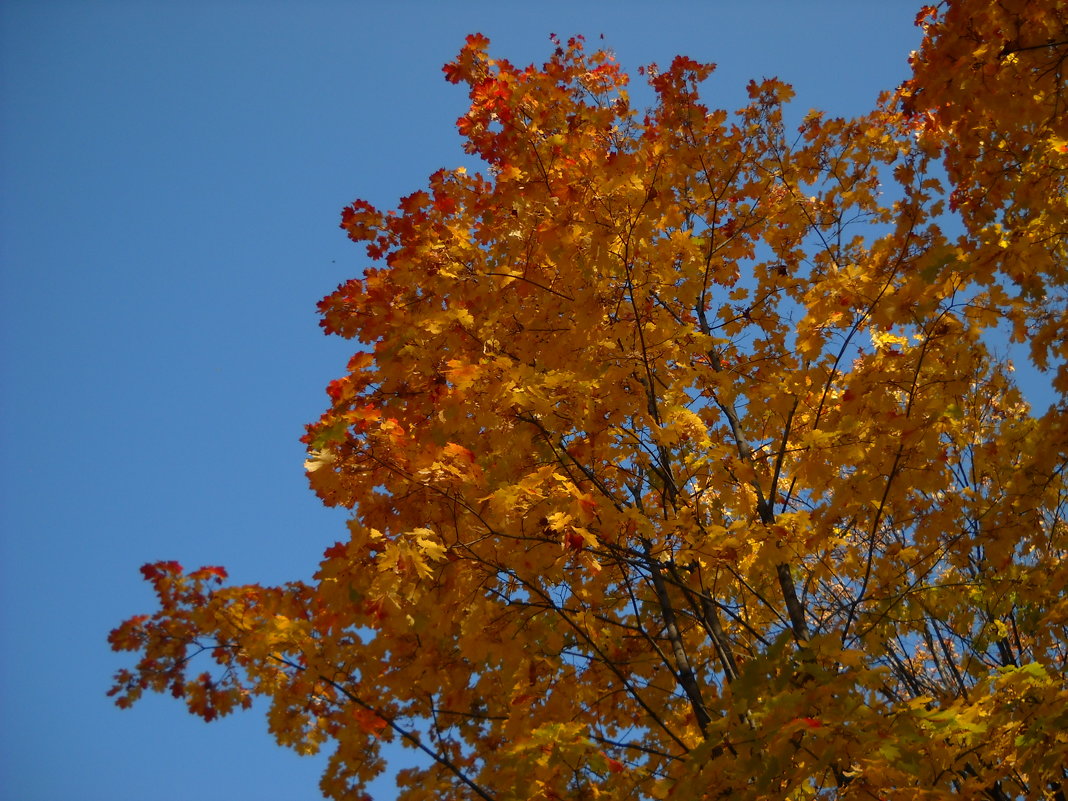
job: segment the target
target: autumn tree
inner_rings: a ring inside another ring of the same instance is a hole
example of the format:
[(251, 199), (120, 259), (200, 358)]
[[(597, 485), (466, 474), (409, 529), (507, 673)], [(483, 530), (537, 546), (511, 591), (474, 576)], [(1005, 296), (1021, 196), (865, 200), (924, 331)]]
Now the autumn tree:
[[(790, 87), (773, 79), (749, 85), (749, 103), (733, 113), (704, 106), (697, 90), (714, 67), (679, 56), (666, 69), (643, 69), (656, 100), (644, 114), (631, 107), (625, 75), (608, 54), (559, 40), (545, 65), (521, 69), (489, 55), (487, 39), (474, 34), (444, 73), (471, 94), (459, 131), (485, 171), (441, 170), (387, 213), (359, 200), (343, 211), (342, 226), (373, 263), (319, 304), (325, 331), (360, 342), (344, 376), (329, 385), (330, 409), (306, 431), (308, 478), (325, 503), (352, 509), (346, 538), (327, 549), (313, 583), (227, 587), (221, 567), (186, 572), (174, 561), (145, 566), (161, 609), (129, 620), (110, 635), (113, 647), (141, 653), (136, 667), (119, 673), (113, 692), (126, 707), (147, 690), (171, 692), (208, 721), (266, 696), (277, 741), (304, 753), (334, 746), (321, 788), (332, 799), (360, 798), (392, 742), (422, 751), (427, 765), (398, 775), (403, 799), (778, 799), (1065, 798), (1068, 760), (1068, 529), (1066, 525), (1066, 121), (1063, 73), (1068, 42), (1064, 0), (956, 0), (920, 11), (926, 34), (910, 80), (865, 117), (841, 120), (810, 111), (798, 129), (782, 121)], [(1062, 406), (1032, 411), (992, 342), (1006, 331), (1029, 346), (1034, 365), (1049, 372)]]

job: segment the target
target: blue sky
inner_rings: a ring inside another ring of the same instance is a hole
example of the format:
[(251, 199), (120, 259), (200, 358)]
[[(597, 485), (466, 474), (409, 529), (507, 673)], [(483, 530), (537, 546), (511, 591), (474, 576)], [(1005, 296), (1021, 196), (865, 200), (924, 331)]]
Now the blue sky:
[[(906, 76), (906, 56), (919, 42), (911, 2), (551, 2), (349, 3), (198, 0), (179, 2), (7, 0), (0, 7), (0, 481), (3, 658), (0, 662), (0, 795), (21, 801), (316, 799), (321, 762), (277, 748), (255, 712), (204, 725), (169, 698), (149, 698), (122, 713), (105, 696), (113, 671), (130, 660), (107, 650), (106, 632), (128, 615), (151, 610), (151, 596), (137, 569), (148, 560), (177, 559), (187, 566), (223, 563), (237, 582), (273, 583), (310, 577), (323, 550), (343, 534), (343, 514), (322, 508), (305, 485), (299, 436), (328, 402), (323, 387), (343, 370), (352, 345), (321, 336), (314, 303), (361, 268), (364, 254), (337, 229), (340, 208), (358, 196), (387, 207), (439, 168), (468, 164), (452, 122), (465, 110), (465, 92), (444, 82), (440, 69), (473, 30), (491, 37), (493, 53), (525, 65), (549, 55), (548, 33), (600, 35), (627, 69), (682, 54), (720, 64), (704, 93), (710, 104), (738, 107), (748, 78), (777, 75), (798, 88), (797, 114), (816, 106), (837, 114), (859, 113)], [(376, 789), (376, 799), (393, 798), (387, 782)]]

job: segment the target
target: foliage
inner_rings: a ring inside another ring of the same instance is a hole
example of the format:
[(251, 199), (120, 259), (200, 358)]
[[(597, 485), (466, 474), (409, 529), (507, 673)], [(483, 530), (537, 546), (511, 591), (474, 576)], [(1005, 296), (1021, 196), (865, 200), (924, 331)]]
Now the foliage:
[[(400, 773), (404, 799), (1062, 798), (1068, 754), (1068, 531), (1065, 524), (1066, 425), (1062, 408), (1034, 415), (1014, 384), (1010, 365), (984, 344), (1005, 323), (1065, 393), (1065, 107), (1066, 7), (1060, 0), (960, 0), (920, 12), (927, 33), (910, 81), (867, 116), (845, 121), (810, 112), (795, 133), (782, 122), (790, 87), (773, 79), (749, 85), (750, 103), (732, 114), (703, 106), (697, 88), (714, 68), (679, 56), (666, 70), (644, 69), (657, 100), (645, 115), (631, 109), (623, 73), (606, 52), (587, 53), (580, 38), (561, 43), (544, 66), (521, 69), (489, 56), (485, 38), (472, 35), (445, 77), (468, 87), (472, 104), (458, 127), (486, 174), (442, 170), (386, 214), (359, 200), (344, 211), (342, 226), (376, 263), (321, 302), (324, 329), (364, 344), (329, 390), (331, 407), (307, 432), (309, 481), (326, 503), (353, 508), (347, 539), (327, 549), (314, 583), (226, 587), (220, 567), (186, 573), (173, 561), (145, 566), (162, 608), (116, 628), (111, 645), (143, 655), (112, 689), (126, 707), (147, 690), (170, 691), (206, 720), (268, 697), (270, 731), (300, 753), (335, 744), (321, 788), (329, 798), (358, 798), (383, 767), (382, 746), (399, 741), (426, 754), (428, 767)], [(964, 222), (955, 240), (940, 228), (952, 211)], [(214, 668), (196, 676), (192, 658), (202, 653)]]

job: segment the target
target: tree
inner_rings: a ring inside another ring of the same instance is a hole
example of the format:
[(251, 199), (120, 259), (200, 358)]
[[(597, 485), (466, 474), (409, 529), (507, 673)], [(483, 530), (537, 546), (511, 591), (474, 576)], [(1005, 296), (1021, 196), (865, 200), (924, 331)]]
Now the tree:
[(458, 123), (468, 151), (486, 162), (486, 174), (442, 170), (386, 214), (359, 200), (343, 211), (342, 226), (376, 263), (321, 302), (324, 329), (362, 343), (343, 377), (329, 384), (330, 408), (307, 432), (309, 480), (325, 503), (353, 509), (346, 539), (327, 549), (314, 583), (227, 587), (222, 567), (186, 572), (174, 561), (143, 567), (161, 605), (112, 631), (112, 647), (142, 654), (111, 690), (126, 707), (147, 690), (171, 692), (207, 721), (266, 696), (277, 741), (304, 753), (335, 744), (321, 788), (329, 798), (356, 798), (383, 767), (381, 745), (399, 741), (426, 754), (428, 767), (399, 774), (402, 798), (535, 799), (744, 798), (1065, 798), (1068, 757), (1068, 529), (1065, 522), (1067, 432), (1063, 407), (1034, 414), (988, 341), (1006, 323), (1065, 397), (1065, 315), (1065, 4), (1059, 0), (956, 0), (920, 12), (927, 33), (910, 81), (868, 115), (847, 121), (809, 112), (795, 134), (782, 121), (790, 88), (774, 79), (749, 85), (750, 103), (733, 114), (702, 106), (697, 88), (714, 67), (683, 58), (645, 72), (657, 98), (644, 116), (631, 109), (625, 75), (606, 52), (587, 53), (580, 38), (560, 43), (541, 69), (489, 57), (487, 39), (474, 34), (445, 74), (470, 90), (471, 108)]

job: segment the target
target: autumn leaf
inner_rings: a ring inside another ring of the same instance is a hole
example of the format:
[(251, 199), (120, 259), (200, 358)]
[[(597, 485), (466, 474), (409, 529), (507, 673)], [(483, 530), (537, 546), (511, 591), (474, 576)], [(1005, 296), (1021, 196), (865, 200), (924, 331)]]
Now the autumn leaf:
[[(159, 600), (157, 611), (132, 617), (110, 634), (111, 646), (138, 659), (117, 674), (111, 695), (125, 708), (149, 691), (174, 694), (207, 721), (266, 698), (269, 728), (280, 743), (303, 753), (335, 747), (320, 788), (331, 799), (361, 797), (391, 741), (418, 749), (430, 762), (404, 772), (399, 798), (557, 799), (1062, 798), (1067, 763), (1068, 467), (1064, 142), (1062, 67), (1068, 43), (1064, 0), (951, 0), (919, 9), (923, 39), (907, 83), (852, 120), (787, 109), (793, 89), (775, 78), (749, 84), (749, 102), (734, 112), (710, 106), (712, 66), (684, 57), (645, 69), (653, 105), (632, 109), (627, 76), (609, 53), (554, 36), (545, 64), (521, 68), (492, 53), (488, 39), (473, 33), (444, 75), (467, 90), (471, 106), (456, 125), (483, 169), (439, 170), (387, 212), (359, 199), (342, 210), (341, 228), (367, 251), (363, 270), (319, 303), (324, 331), (357, 341), (346, 371), (327, 386), (328, 409), (305, 432), (307, 479), (324, 504), (352, 509), (346, 528), (310, 581), (229, 587), (224, 569), (157, 562), (141, 568)], [(993, 341), (1005, 331), (1028, 347), (1035, 366), (1052, 371), (1060, 406), (1032, 411)], [(947, 235), (949, 210), (960, 216), (960, 235)]]

